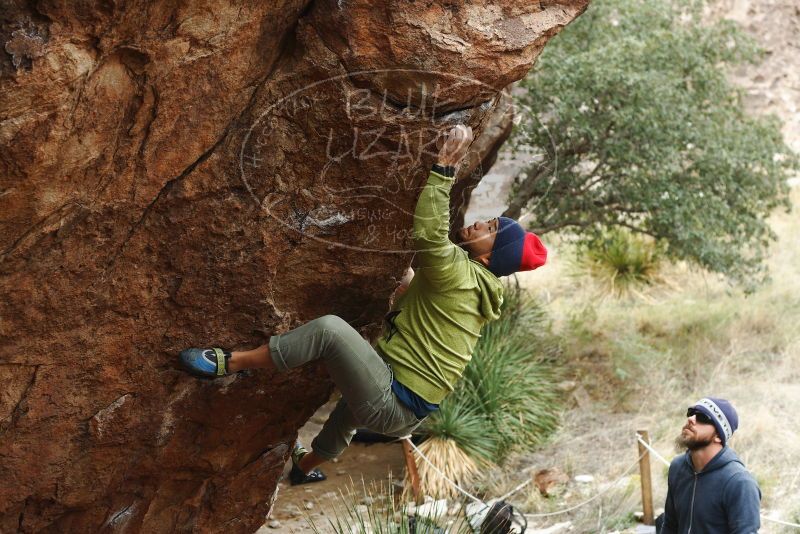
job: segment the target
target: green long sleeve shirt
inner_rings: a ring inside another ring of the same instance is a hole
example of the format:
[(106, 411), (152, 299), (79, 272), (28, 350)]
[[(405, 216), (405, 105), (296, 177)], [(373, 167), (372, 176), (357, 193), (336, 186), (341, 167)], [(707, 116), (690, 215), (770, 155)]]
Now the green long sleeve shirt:
[(375, 346), (392, 368), (396, 380), (428, 402), (438, 404), (454, 387), (469, 361), (484, 324), (499, 317), (503, 296), (503, 286), (499, 279), (479, 262), (470, 259), (466, 251), (449, 240), (449, 196), (455, 178), (431, 171), (417, 202), (414, 216), (413, 239), (418, 265), (415, 275), (406, 292), (397, 299), (386, 319), (387, 323), (383, 335)]

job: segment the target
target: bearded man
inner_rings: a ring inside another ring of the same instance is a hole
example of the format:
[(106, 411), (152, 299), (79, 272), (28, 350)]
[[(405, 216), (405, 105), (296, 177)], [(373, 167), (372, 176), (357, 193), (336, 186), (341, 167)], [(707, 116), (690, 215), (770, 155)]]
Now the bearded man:
[(732, 449), (728, 446), (728, 442), (738, 427), (738, 415), (728, 400), (706, 396), (687, 409), (687, 420), (677, 441), (678, 446), (686, 449), (686, 453), (675, 458), (671, 463), (668, 476), (668, 489), (664, 514), (656, 521), (659, 534), (756, 534), (760, 527), (760, 506), (761, 492), (755, 480)]

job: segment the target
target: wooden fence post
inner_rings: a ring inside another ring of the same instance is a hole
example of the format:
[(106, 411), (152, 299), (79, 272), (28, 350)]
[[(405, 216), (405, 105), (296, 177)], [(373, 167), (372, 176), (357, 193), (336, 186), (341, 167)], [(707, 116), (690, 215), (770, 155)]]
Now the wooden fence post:
[[(637, 440), (639, 459), (643, 512), (643, 523), (646, 525), (654, 525), (654, 516), (652, 492), (651, 474), (649, 450), (643, 444)], [(649, 446), (650, 442), (648, 432), (643, 430), (637, 431), (637, 433)]]
[(417, 504), (421, 504), (420, 486), (420, 482), (414, 455), (409, 442), (410, 438), (401, 439), (407, 469), (411, 483), (414, 497)]

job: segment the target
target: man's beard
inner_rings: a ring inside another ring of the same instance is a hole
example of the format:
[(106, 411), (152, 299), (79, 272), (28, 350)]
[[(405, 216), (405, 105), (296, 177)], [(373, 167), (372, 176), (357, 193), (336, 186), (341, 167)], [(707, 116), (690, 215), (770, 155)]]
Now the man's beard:
[(676, 447), (680, 450), (687, 449), (685, 450), (693, 451), (700, 450), (713, 443), (713, 434), (710, 438), (700, 439), (690, 436), (684, 437), (682, 432), (675, 440)]

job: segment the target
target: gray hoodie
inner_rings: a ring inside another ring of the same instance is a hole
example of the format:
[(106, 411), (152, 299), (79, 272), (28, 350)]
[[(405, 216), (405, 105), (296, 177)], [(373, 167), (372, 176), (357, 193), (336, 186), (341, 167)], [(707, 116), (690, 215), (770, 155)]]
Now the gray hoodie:
[(761, 492), (756, 482), (733, 450), (726, 446), (699, 472), (695, 472), (689, 453), (677, 457), (671, 462), (668, 478), (668, 492), (665, 505), (664, 520), (659, 534), (756, 534), (760, 527), (760, 506)]

